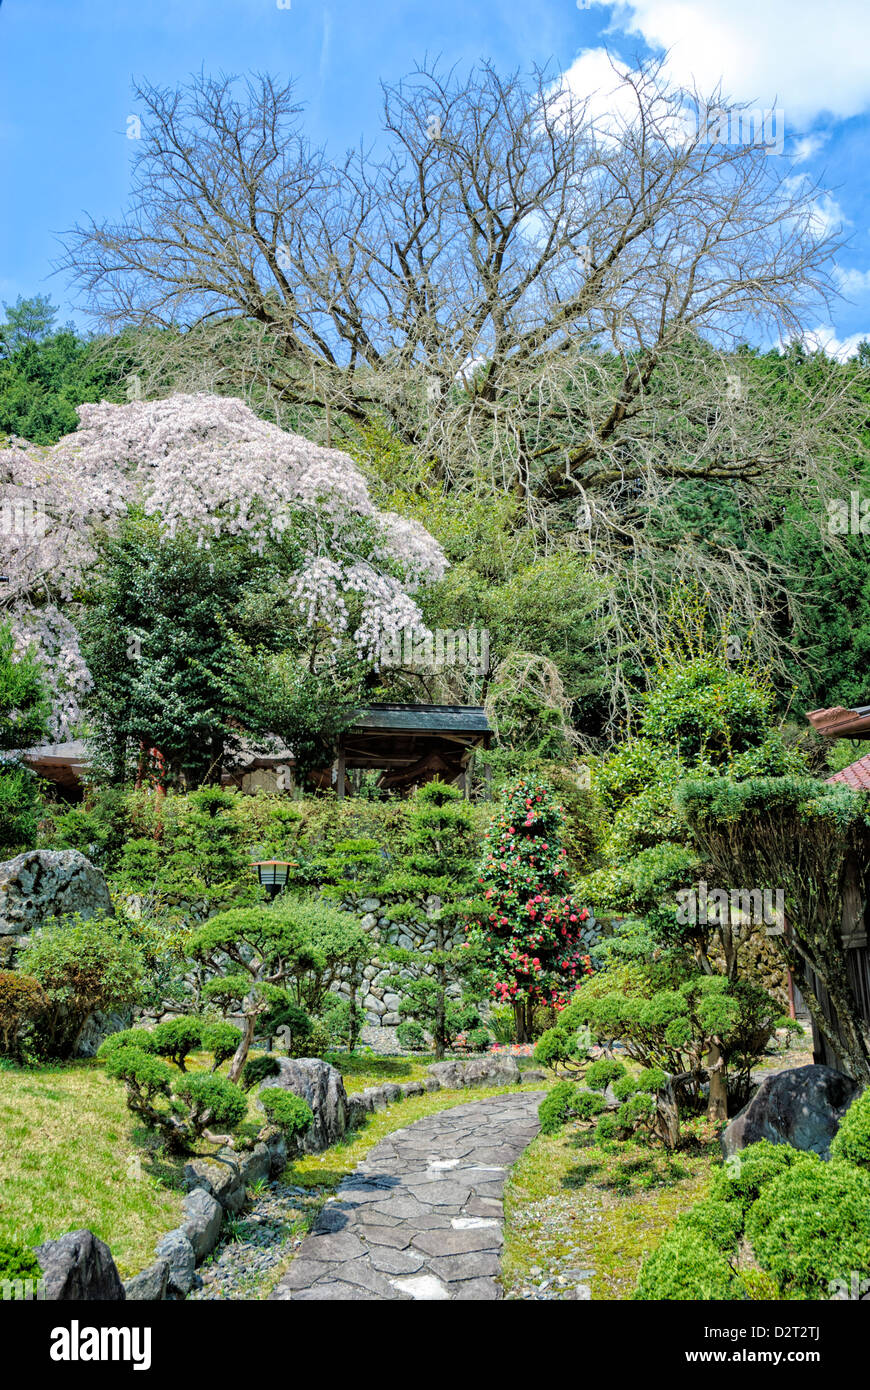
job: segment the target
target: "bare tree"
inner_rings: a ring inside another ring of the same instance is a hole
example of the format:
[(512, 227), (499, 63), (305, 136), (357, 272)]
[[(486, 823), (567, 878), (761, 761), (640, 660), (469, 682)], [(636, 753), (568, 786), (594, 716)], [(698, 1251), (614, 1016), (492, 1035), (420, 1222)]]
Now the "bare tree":
[[(521, 496), (545, 547), (572, 536), (616, 582), (611, 632), (624, 634), (626, 593), (646, 626), (658, 622), (658, 597), (649, 582), (649, 508), (666, 509), (679, 485), (699, 481), (734, 487), (749, 504), (769, 505), (771, 485), (824, 491), (838, 452), (854, 446), (859, 434), (845, 388), (824, 374), (792, 384), (795, 408), (785, 411), (757, 373), (742, 373), (732, 350), (751, 333), (776, 343), (799, 334), (804, 315), (829, 297), (836, 240), (820, 229), (814, 206), (819, 189), (786, 176), (762, 144), (712, 142), (707, 133), (723, 97), (670, 90), (654, 62), (621, 78), (620, 116), (603, 122), (594, 103), (543, 72), (502, 77), (487, 63), (463, 77), (427, 66), (385, 91), (382, 138), (335, 163), (306, 140), (292, 84), (200, 76), (177, 92), (141, 84), (135, 92), (144, 114), (129, 211), (118, 224), (88, 222), (69, 233), (64, 263), (106, 326), (157, 330), (140, 336), (145, 391), (181, 386), (250, 393), (285, 422), (341, 442), (377, 422), (437, 463), (443, 486), (459, 487), (474, 473)], [(711, 537), (672, 543), (668, 578), (702, 575), (717, 609), (772, 634), (766, 613), (786, 598), (785, 583), (762, 558)]]

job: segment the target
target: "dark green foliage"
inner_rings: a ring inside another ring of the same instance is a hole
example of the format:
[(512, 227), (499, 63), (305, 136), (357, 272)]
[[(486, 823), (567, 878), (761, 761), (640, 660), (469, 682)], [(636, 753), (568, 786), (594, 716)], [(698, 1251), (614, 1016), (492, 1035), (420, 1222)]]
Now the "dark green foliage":
[(260, 1102), (268, 1118), (269, 1122), (278, 1126), (289, 1140), (302, 1136), (312, 1123), (314, 1116), (306, 1101), (292, 1093), (276, 1087), (268, 1087), (260, 1093)]
[[(402, 997), (399, 1011), (403, 1018), (413, 1019), (432, 1035), (436, 1058), (441, 1058), (458, 1034), (482, 1027), (476, 1000), (483, 987), (475, 979), (476, 953), (470, 946), (457, 944), (457, 936), (471, 909), (475, 890), (474, 859), (475, 845), (473, 812), (457, 788), (435, 780), (417, 788), (408, 812), (407, 849), (399, 872), (387, 876), (379, 891), (388, 901), (399, 902), (389, 910), (390, 919), (432, 934), (435, 948), (426, 952), (415, 949), (390, 948), (380, 953), (405, 972), (391, 981), (392, 986)], [(459, 1005), (447, 994), (449, 984), (462, 982), (467, 991)], [(439, 906), (432, 907), (431, 898), (438, 898)], [(432, 974), (422, 973), (432, 966)]]
[[(30, 652), (16, 653), (10, 624), (4, 621), (0, 626), (0, 755), (11, 750), (24, 750), (39, 742), (47, 734), (49, 705), (42, 668)], [(39, 818), (38, 782), (33, 772), (15, 758), (0, 756), (0, 857), (9, 858), (35, 845)]]
[(831, 1144), (831, 1155), (864, 1169), (870, 1169), (870, 1090), (866, 1090), (853, 1100)]
[(278, 1059), (270, 1054), (264, 1054), (247, 1060), (240, 1076), (240, 1084), (245, 1091), (250, 1090), (268, 1077), (278, 1075), (280, 1071)]
[(591, 1091), (579, 1091), (572, 1105), (572, 1110), (577, 1119), (584, 1121), (590, 1120), (602, 1114), (605, 1109), (606, 1103), (601, 1095)]
[(813, 1155), (801, 1154), (791, 1168), (765, 1185), (747, 1215), (744, 1228), (760, 1265), (769, 1272), (788, 1296), (810, 1298), (829, 1298), (839, 1280), (848, 1288), (854, 1272), (861, 1281), (870, 1277), (870, 1173), (833, 1158), (828, 1164)]
[(150, 1032), (154, 1051), (161, 1055), (169, 1058), (181, 1071), (185, 1071), (185, 1060), (188, 1055), (202, 1046), (202, 1020), (194, 1017), (179, 1017), (159, 1024)]
[(217, 1125), (232, 1131), (243, 1121), (247, 1111), (247, 1102), (244, 1092), (225, 1077), (211, 1073), (194, 1073), (175, 1078), (171, 1068), (161, 1057), (129, 1044), (109, 1051), (105, 1061), (106, 1075), (124, 1082), (129, 1109), (161, 1135), (168, 1149), (174, 1152), (187, 1152), (194, 1148), (203, 1134)]

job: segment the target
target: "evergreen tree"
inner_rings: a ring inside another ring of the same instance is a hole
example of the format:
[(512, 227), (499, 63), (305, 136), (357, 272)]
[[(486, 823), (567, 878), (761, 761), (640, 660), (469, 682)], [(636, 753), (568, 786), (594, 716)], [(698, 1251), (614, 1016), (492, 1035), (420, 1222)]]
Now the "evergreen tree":
[(403, 996), (399, 1012), (418, 1021), (432, 1034), (436, 1056), (440, 1059), (459, 1033), (480, 1030), (481, 1020), (472, 996), (466, 996), (459, 1003), (448, 995), (450, 985), (462, 983), (473, 990), (476, 953), (469, 943), (455, 944), (457, 930), (473, 908), (472, 896), (475, 892), (473, 811), (456, 787), (435, 780), (417, 789), (409, 814), (408, 853), (404, 859), (405, 869), (390, 876), (380, 888), (385, 897), (418, 900), (399, 902), (387, 912), (392, 922), (406, 922), (409, 930), (425, 921), (434, 938), (433, 950), (392, 947), (382, 952), (393, 964), (413, 971), (411, 979), (397, 977), (393, 983)]
[(35, 840), (38, 817), (38, 797), (37, 780), (33, 772), (16, 758), (1, 756), (13, 750), (24, 750), (37, 742), (46, 734), (49, 705), (40, 667), (29, 651), (17, 656), (10, 624), (0, 624), (0, 757), (0, 853), (7, 857), (32, 846)]

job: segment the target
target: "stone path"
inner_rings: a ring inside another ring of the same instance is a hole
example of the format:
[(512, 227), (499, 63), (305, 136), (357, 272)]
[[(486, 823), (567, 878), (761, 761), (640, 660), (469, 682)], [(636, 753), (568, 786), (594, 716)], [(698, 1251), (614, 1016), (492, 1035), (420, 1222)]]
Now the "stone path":
[(270, 1298), (284, 1300), (493, 1300), (503, 1297), (498, 1281), (503, 1219), (502, 1195), (509, 1168), (539, 1130), (537, 1111), (545, 1092), (522, 1092), (467, 1103), (432, 1115), (383, 1139), (340, 1185), (336, 1198), (328, 1203)]

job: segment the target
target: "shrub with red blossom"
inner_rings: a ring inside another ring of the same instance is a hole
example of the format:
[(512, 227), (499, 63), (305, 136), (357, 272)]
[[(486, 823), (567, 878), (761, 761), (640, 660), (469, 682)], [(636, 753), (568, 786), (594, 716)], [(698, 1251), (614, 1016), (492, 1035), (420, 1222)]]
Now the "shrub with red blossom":
[(479, 881), (489, 910), (469, 927), (469, 938), (482, 948), (490, 977), (492, 995), (498, 1002), (514, 1004), (518, 1041), (525, 1042), (531, 1037), (533, 1012), (539, 1004), (561, 1010), (585, 974), (593, 973), (589, 956), (592, 922), (589, 912), (575, 901), (569, 890), (566, 852), (560, 843), (563, 826), (562, 809), (548, 785), (534, 778), (525, 778), (503, 793), (500, 809), (486, 833)]

